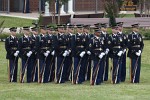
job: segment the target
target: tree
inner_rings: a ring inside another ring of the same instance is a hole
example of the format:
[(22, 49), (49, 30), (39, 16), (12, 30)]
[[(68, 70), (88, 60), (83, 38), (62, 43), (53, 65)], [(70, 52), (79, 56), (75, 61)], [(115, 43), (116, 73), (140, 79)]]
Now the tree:
[(59, 5), (58, 14), (58, 24), (60, 24), (60, 10), (62, 6), (63, 5), (69, 1), (70, 0), (57, 0)]
[(140, 14), (143, 14), (144, 11), (144, 13), (149, 15), (150, 13), (150, 0), (139, 0), (140, 12)]
[[(47, 0), (45, 1), (51, 3), (52, 1), (56, 1), (54, 2), (58, 3), (58, 24), (60, 24), (60, 10), (62, 6), (62, 5), (66, 4), (69, 0)], [(56, 8), (55, 10), (56, 6), (54, 9), (54, 17), (55, 19), (55, 14)], [(55, 22), (55, 21), (54, 20), (54, 22)]]
[(119, 17), (120, 6), (121, 7), (123, 3), (123, 0), (105, 0), (105, 1), (104, 5), (105, 3), (104, 7), (106, 14), (106, 15), (109, 19), (109, 25), (112, 26), (116, 24), (116, 17)]
[(4, 19), (1, 23), (0, 21), (0, 35), (2, 33), (4, 29), (3, 25), (4, 25), (5, 20)]

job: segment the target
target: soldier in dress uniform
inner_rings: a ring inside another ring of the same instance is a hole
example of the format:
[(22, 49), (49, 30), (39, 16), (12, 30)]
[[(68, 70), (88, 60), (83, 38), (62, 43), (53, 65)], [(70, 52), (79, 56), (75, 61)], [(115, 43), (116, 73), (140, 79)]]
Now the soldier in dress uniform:
[(91, 73), (91, 77), (90, 84), (93, 85), (99, 85), (101, 84), (103, 80), (102, 79), (104, 67), (104, 58), (103, 58), (105, 55), (105, 50), (106, 52), (105, 48), (104, 39), (99, 35), (101, 35), (100, 32), (101, 32), (97, 27), (95, 30), (94, 37), (91, 38), (89, 44), (89, 49), (91, 53), (92, 57), (92, 62)]
[(6, 57), (7, 60), (8, 58), (8, 74), (9, 82), (17, 82), (17, 78), (18, 64), (18, 56), (19, 52), (18, 47), (18, 38), (16, 36), (16, 29), (18, 28), (15, 27), (13, 27), (9, 29), (11, 34), (9, 37), (8, 36), (5, 42), (5, 48), (7, 52)]
[[(69, 54), (71, 55), (67, 55), (67, 57), (66, 61), (67, 59), (66, 63), (67, 61), (66, 66), (68, 66), (68, 67), (66, 71), (66, 78), (67, 82), (69, 79), (71, 82), (72, 77), (72, 73), (73, 65), (72, 67), (73, 63), (71, 53)], [(74, 34), (74, 25), (67, 25), (66, 32), (67, 35), (69, 39), (70, 47), (69, 45), (69, 50), (71, 50), (71, 44), (72, 38)]]
[(38, 83), (46, 83), (48, 82), (47, 78), (49, 77), (45, 77), (46, 66), (47, 64), (48, 57), (50, 53), (51, 49), (49, 46), (47, 38), (47, 35), (46, 26), (42, 25), (40, 27), (40, 35), (37, 37), (36, 42), (36, 47), (38, 62)]
[(123, 32), (123, 22), (119, 22), (117, 23), (118, 29), (118, 35), (122, 35), (121, 36), (123, 39), (123, 43), (124, 41), (123, 46), (124, 44), (123, 48), (124, 50), (123, 49), (122, 62), (121, 75), (120, 79), (121, 77), (121, 82), (124, 82), (126, 78), (126, 56), (127, 42), (127, 37)]
[(84, 34), (82, 34), (83, 32), (83, 25), (76, 25), (77, 27), (77, 33), (73, 36), (72, 40), (72, 44), (71, 46), (72, 50), (73, 62), (73, 70), (72, 74), (73, 72), (72, 79), (72, 83), (75, 84), (81, 84), (85, 79), (85, 74), (84, 76), (85, 68), (85, 59), (86, 61), (85, 55), (87, 51), (86, 52), (87, 41), (86, 43), (86, 38)]
[(109, 34), (107, 32), (107, 23), (101, 23), (100, 25), (101, 29), (101, 33), (100, 33), (102, 38), (103, 38), (106, 49), (105, 55), (106, 54), (104, 57), (104, 68), (103, 77), (103, 81), (107, 81), (108, 79), (109, 63), (109, 55), (108, 57), (109, 49), (108, 41), (109, 39)]
[(32, 53), (31, 58), (31, 72), (32, 70), (31, 74), (32, 80), (34, 82), (38, 82), (38, 67), (37, 56), (36, 45), (36, 41), (38, 34), (38, 27), (32, 27), (31, 30), (31, 34), (32, 32), (31, 39), (32, 43), (31, 46), (33, 55)]
[(50, 49), (50, 53), (47, 58), (46, 64), (44, 77), (46, 78), (44, 78), (45, 82), (50, 82), (54, 80), (55, 74), (55, 69), (54, 71), (55, 67), (55, 52), (56, 40), (56, 36), (54, 35), (53, 34), (54, 29), (50, 26), (47, 26), (47, 34), (48, 32), (47, 36), (47, 40), (48, 46)]
[(117, 25), (113, 26), (112, 27), (112, 35), (110, 36), (111, 40), (108, 41), (108, 45), (109, 44), (111, 43), (110, 47), (112, 47), (108, 49), (110, 49), (110, 56), (112, 60), (112, 66), (113, 64), (112, 73), (112, 82), (113, 84), (117, 84), (120, 83), (121, 79), (120, 81), (121, 74), (121, 70), (122, 66), (121, 67), (122, 63), (121, 65), (122, 61), (123, 47), (123, 38), (119, 35), (117, 34), (118, 30), (118, 29)]
[(20, 72), (21, 70), (20, 75), (20, 82), (23, 83), (25, 78), (26, 73), (27, 74), (27, 78), (26, 78), (28, 83), (31, 82), (32, 82), (32, 76), (31, 71), (32, 73), (31, 68), (32, 68), (31, 63), (31, 56), (33, 52), (32, 51), (32, 41), (30, 35), (29, 37), (30, 31), (29, 27), (23, 27), (23, 34), (24, 34), (19, 40), (19, 51), (20, 51), (19, 55), (21, 59), (21, 68)]
[(132, 31), (128, 36), (128, 50), (129, 48), (127, 56), (131, 59), (131, 68), (130, 72), (131, 76), (130, 79), (131, 77), (131, 83), (139, 83), (140, 81), (140, 77), (141, 61), (141, 55), (144, 47), (144, 43), (143, 42), (142, 36), (139, 32), (139, 24), (133, 24), (132, 27)]
[(64, 27), (66, 26), (63, 25), (58, 25), (58, 32), (57, 36), (56, 49), (56, 61), (55, 65), (56, 63), (55, 68), (56, 66), (55, 71), (55, 82), (58, 83), (63, 83), (67, 80), (65, 80), (66, 76), (66, 71), (68, 68), (68, 66), (66, 66), (66, 63), (68, 63), (66, 59), (67, 59), (67, 57), (71, 52), (70, 48), (69, 50), (70, 46), (70, 43), (69, 38), (65, 33)]
[[(85, 70), (84, 74), (85, 76), (85, 80), (90, 80), (90, 76), (91, 74), (90, 75), (91, 71), (91, 53), (89, 53), (87, 54), (86, 52), (85, 56), (86, 60), (85, 63), (85, 67), (84, 72)], [(89, 47), (89, 43), (88, 45), (90, 39), (92, 36), (92, 34), (90, 34), (90, 25), (84, 25), (83, 28), (84, 26), (83, 31), (84, 36), (86, 39), (86, 43), (87, 43), (86, 47), (86, 51), (88, 51)]]

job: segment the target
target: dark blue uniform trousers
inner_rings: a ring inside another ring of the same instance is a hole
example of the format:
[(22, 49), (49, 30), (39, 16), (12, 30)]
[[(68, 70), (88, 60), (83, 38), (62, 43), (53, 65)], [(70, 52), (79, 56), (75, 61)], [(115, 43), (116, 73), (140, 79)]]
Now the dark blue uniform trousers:
[(113, 65), (112, 76), (112, 80), (113, 84), (115, 84), (120, 83), (121, 79), (120, 81), (121, 74), (122, 62), (121, 58), (123, 57), (114, 57), (113, 60)]
[(126, 51), (123, 55), (122, 59), (122, 63), (121, 74), (121, 82), (124, 82), (126, 78)]
[(95, 59), (94, 57), (93, 63), (94, 65), (92, 75), (92, 80), (91, 85), (100, 85), (103, 81), (103, 77), (104, 63), (104, 59), (102, 59), (104, 58), (100, 59), (96, 57)]
[(17, 82), (17, 78), (18, 64), (18, 57), (17, 57), (13, 59), (8, 59), (8, 67), (9, 81), (12, 82)]
[(31, 79), (32, 77), (31, 81), (34, 82), (38, 82), (38, 63), (36, 58), (31, 58)]
[(140, 75), (141, 63), (141, 56), (136, 58), (131, 58), (131, 83), (139, 83), (140, 79)]
[(64, 83), (65, 82), (66, 74), (66, 68), (65, 63), (67, 63), (66, 60), (67, 62), (66, 57), (61, 56), (57, 56), (57, 62), (55, 63), (57, 63), (56, 67), (57, 65), (56, 74), (56, 83)]
[[(27, 78), (27, 83), (33, 82), (32, 81), (32, 73), (31, 75), (32, 71), (31, 61), (30, 57), (28, 58), (22, 58), (21, 61), (21, 80), (20, 81), (21, 83), (24, 82), (25, 74), (27, 74), (27, 76), (26, 80)], [(27, 73), (26, 72), (27, 70)]]
[(105, 55), (104, 62), (104, 68), (103, 81), (108, 81), (108, 77), (109, 67), (109, 59), (108, 55)]
[(45, 80), (44, 74), (45, 76), (45, 74), (46, 69), (45, 71), (46, 67), (47, 56), (46, 58), (43, 54), (43, 56), (39, 57), (39, 64), (38, 68), (39, 66), (38, 71), (38, 82), (41, 83), (45, 83), (44, 79)]
[(54, 58), (55, 60), (54, 56), (50, 55), (49, 55), (46, 60), (46, 63), (44, 75), (44, 83), (50, 82), (52, 80), (53, 76), (51, 75), (53, 75), (54, 65)]
[(85, 79), (85, 60), (86, 62), (85, 57), (82, 58), (78, 56), (76, 57), (74, 57), (74, 65), (73, 76), (73, 80), (74, 84), (81, 84)]

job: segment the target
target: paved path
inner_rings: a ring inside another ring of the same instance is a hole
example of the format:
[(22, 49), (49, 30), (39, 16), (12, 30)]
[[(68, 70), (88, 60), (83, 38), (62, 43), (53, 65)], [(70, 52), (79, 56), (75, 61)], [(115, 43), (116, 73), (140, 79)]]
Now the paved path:
[(8, 13), (10, 14), (4, 13), (0, 13), (0, 16), (4, 16), (13, 17), (21, 18), (30, 19), (36, 19), (34, 20), (38, 19), (39, 15), (39, 13), (26, 13), (28, 14), (22, 13)]

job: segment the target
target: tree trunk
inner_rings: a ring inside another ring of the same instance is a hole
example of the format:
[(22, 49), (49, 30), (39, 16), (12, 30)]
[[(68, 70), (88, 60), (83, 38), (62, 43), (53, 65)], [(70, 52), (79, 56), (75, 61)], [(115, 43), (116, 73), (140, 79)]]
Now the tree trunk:
[(60, 24), (60, 11), (62, 4), (61, 0), (59, 0), (59, 5), (58, 9), (59, 7), (58, 14), (58, 24)]

